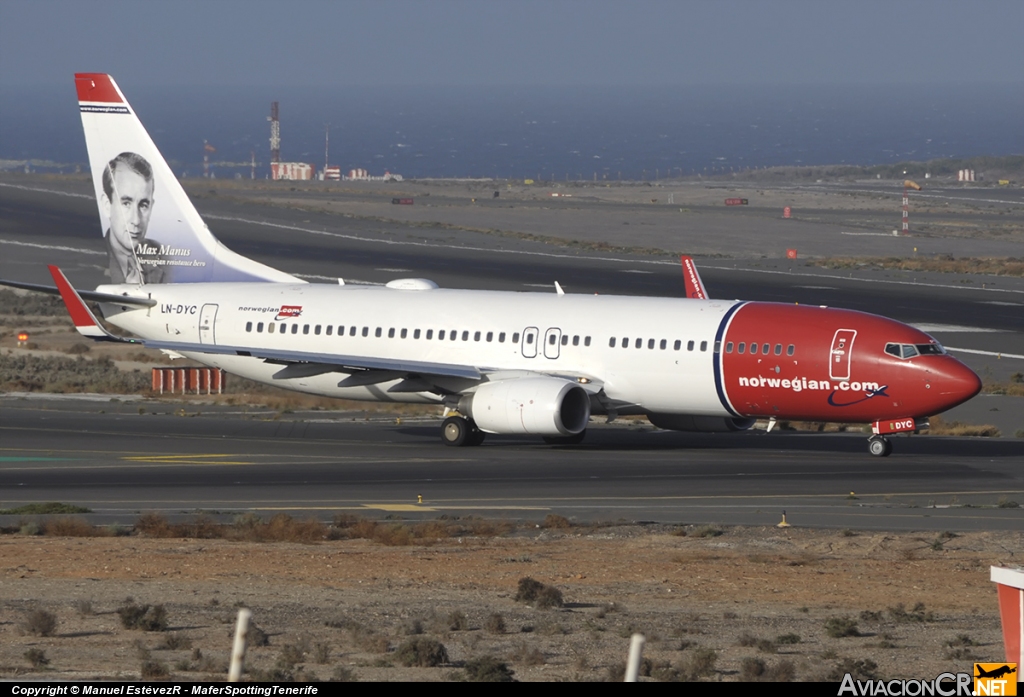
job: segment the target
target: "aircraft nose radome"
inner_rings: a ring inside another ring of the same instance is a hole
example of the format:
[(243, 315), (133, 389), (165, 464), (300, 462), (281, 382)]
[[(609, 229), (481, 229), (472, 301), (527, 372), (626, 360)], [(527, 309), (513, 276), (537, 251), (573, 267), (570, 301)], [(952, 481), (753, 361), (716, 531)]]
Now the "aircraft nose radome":
[(958, 360), (950, 358), (947, 365), (943, 367), (939, 381), (939, 392), (946, 403), (943, 409), (948, 409), (970, 399), (979, 393), (982, 387), (982, 381), (976, 373)]

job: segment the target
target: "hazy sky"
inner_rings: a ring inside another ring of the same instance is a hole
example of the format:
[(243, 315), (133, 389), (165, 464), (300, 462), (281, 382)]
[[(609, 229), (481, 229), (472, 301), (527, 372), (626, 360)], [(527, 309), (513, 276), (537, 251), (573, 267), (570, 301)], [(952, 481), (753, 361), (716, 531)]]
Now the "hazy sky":
[(204, 85), (253, 84), (339, 86), (366, 84), (405, 85), (547, 84), (552, 85), (760, 83), (1024, 83), (1024, 2), (1018, 0), (951, 1), (721, 0), (714, 1), (654, 0), (399, 0), (345, 1), (177, 0), (173, 2), (101, 0), (0, 0), (0, 84), (67, 84), (74, 71), (110, 72), (122, 84)]

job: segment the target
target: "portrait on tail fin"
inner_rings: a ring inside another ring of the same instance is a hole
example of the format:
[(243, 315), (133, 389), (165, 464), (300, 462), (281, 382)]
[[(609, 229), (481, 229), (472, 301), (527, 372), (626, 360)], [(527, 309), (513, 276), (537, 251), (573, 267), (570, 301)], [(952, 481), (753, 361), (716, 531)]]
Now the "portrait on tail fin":
[(161, 244), (146, 237), (154, 201), (154, 183), (152, 166), (143, 156), (132, 152), (123, 152), (109, 161), (103, 172), (101, 202), (109, 223), (106, 235), (111, 282), (135, 284), (164, 283), (170, 280), (160, 252)]

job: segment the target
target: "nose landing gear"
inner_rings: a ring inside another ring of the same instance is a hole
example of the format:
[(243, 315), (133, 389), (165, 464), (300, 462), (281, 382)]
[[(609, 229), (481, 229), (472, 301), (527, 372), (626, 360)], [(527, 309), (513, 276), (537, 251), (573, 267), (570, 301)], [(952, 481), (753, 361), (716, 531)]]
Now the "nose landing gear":
[(880, 435), (874, 435), (868, 439), (868, 449), (871, 455), (878, 457), (886, 457), (890, 455), (892, 451), (892, 444), (888, 439)]

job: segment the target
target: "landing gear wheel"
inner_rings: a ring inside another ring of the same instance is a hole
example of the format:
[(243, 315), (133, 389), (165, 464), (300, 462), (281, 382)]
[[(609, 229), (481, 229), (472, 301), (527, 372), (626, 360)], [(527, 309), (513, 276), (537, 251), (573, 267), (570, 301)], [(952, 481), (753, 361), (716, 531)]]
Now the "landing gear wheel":
[(575, 445), (580, 443), (586, 438), (586, 429), (585, 429), (576, 434), (567, 436), (544, 436), (543, 440), (546, 444), (553, 445)]
[(470, 421), (471, 428), (471, 432), (467, 440), (466, 446), (478, 446), (483, 443), (486, 435), (483, 431), (476, 427), (474, 423)]
[(460, 416), (451, 416), (444, 420), (441, 431), (442, 439), (446, 445), (457, 447), (468, 446), (477, 446), (482, 444), (486, 434), (476, 427), (475, 423)]
[(461, 417), (455, 415), (444, 420), (441, 430), (442, 441), (448, 446), (459, 447), (469, 444), (472, 430), (468, 421)]
[(875, 435), (870, 438), (868, 442), (868, 449), (871, 455), (879, 457), (886, 457), (890, 455), (892, 451), (892, 446), (890, 441), (882, 436)]

